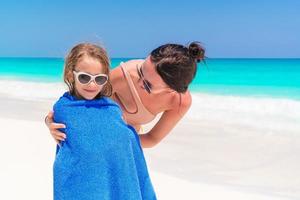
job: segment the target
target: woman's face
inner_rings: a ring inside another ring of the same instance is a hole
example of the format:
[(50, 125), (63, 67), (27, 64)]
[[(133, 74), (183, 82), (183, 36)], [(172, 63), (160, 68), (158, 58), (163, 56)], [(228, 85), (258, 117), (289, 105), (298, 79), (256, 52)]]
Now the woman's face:
[[(95, 98), (101, 91), (104, 85), (99, 85), (94, 81), (89, 82), (88, 84), (83, 84), (78, 81), (78, 79), (76, 79), (74, 74), (75, 83), (74, 85), (76, 94), (82, 97), (82, 98), (90, 100)], [(83, 72), (87, 73), (91, 75), (97, 75), (103, 73), (103, 67), (101, 63), (97, 60), (93, 58), (88, 56), (84, 56), (77, 64), (75, 67), (75, 71), (78, 72)]]
[(171, 90), (168, 85), (164, 82), (160, 75), (156, 71), (154, 63), (151, 60), (149, 55), (145, 60), (144, 63), (141, 64), (138, 69), (138, 73), (140, 77), (138, 84), (149, 93), (159, 93), (163, 91), (166, 91)]

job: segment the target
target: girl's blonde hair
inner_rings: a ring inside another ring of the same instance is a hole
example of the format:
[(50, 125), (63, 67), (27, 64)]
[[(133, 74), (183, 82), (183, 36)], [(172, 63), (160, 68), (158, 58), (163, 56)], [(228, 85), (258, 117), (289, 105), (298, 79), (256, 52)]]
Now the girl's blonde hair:
[(106, 83), (101, 91), (95, 98), (100, 98), (103, 96), (111, 97), (112, 93), (112, 86), (110, 82), (109, 71), (110, 73), (110, 63), (106, 50), (100, 46), (88, 43), (82, 43), (73, 47), (69, 53), (68, 54), (65, 60), (64, 71), (64, 81), (67, 85), (69, 89), (70, 94), (72, 95), (76, 95), (75, 92), (74, 84), (75, 82), (73, 72), (75, 68), (78, 63), (84, 56), (88, 56), (97, 60), (101, 63), (103, 67), (103, 72), (101, 72), (109, 76), (107, 83)]

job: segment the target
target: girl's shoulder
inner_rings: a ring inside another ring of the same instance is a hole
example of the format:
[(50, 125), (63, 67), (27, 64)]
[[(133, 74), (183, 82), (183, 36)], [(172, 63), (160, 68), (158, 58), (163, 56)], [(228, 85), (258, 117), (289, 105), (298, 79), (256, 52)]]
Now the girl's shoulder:
[(120, 106), (113, 100), (109, 97), (100, 97), (102, 98), (98, 99), (100, 105), (105, 106), (110, 106), (120, 108)]
[(53, 111), (54, 110), (60, 109), (64, 107), (70, 102), (73, 97), (68, 93), (70, 92), (65, 92), (62, 96), (58, 98), (58, 100), (54, 103), (53, 107)]
[(113, 110), (117, 111), (120, 115), (122, 115), (122, 111), (121, 108), (118, 103), (111, 99), (112, 98), (106, 97), (102, 97), (99, 102), (99, 104), (101, 107), (105, 107), (107, 109)]
[(62, 104), (66, 104), (68, 102), (74, 101), (77, 99), (68, 92), (66, 92), (61, 96), (60, 96), (56, 102), (54, 103), (58, 105)]
[(94, 107), (99, 109), (103, 109), (102, 108), (106, 110), (108, 109), (119, 110), (120, 113), (121, 111), (121, 109), (119, 105), (109, 97), (103, 97), (96, 99), (91, 100), (79, 99), (72, 95), (68, 92), (65, 92), (55, 103), (53, 107), (54, 107), (54, 110), (60, 109), (65, 109), (68, 107), (72, 107), (73, 109), (77, 107), (78, 108), (87, 108)]

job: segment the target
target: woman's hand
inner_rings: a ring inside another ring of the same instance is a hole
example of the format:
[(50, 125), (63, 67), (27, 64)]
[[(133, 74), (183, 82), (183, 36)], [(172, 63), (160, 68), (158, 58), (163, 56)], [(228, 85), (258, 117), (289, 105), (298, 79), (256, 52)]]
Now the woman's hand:
[(60, 145), (60, 141), (65, 141), (67, 135), (57, 129), (64, 128), (66, 128), (64, 124), (56, 123), (54, 123), (53, 118), (54, 111), (50, 111), (47, 116), (46, 115), (45, 122), (46, 124), (49, 129), (50, 133), (58, 145), (59, 143)]

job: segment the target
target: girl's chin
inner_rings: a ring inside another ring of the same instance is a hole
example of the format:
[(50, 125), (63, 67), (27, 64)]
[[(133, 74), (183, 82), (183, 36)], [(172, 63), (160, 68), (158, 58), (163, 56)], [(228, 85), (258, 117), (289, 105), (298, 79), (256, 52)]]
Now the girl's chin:
[(95, 94), (88, 94), (82, 95), (85, 99), (90, 100), (94, 99), (97, 95), (97, 93), (93, 93)]
[(81, 97), (88, 100), (92, 100), (93, 99), (97, 96), (98, 92), (89, 92), (85, 91), (79, 95), (81, 96)]

